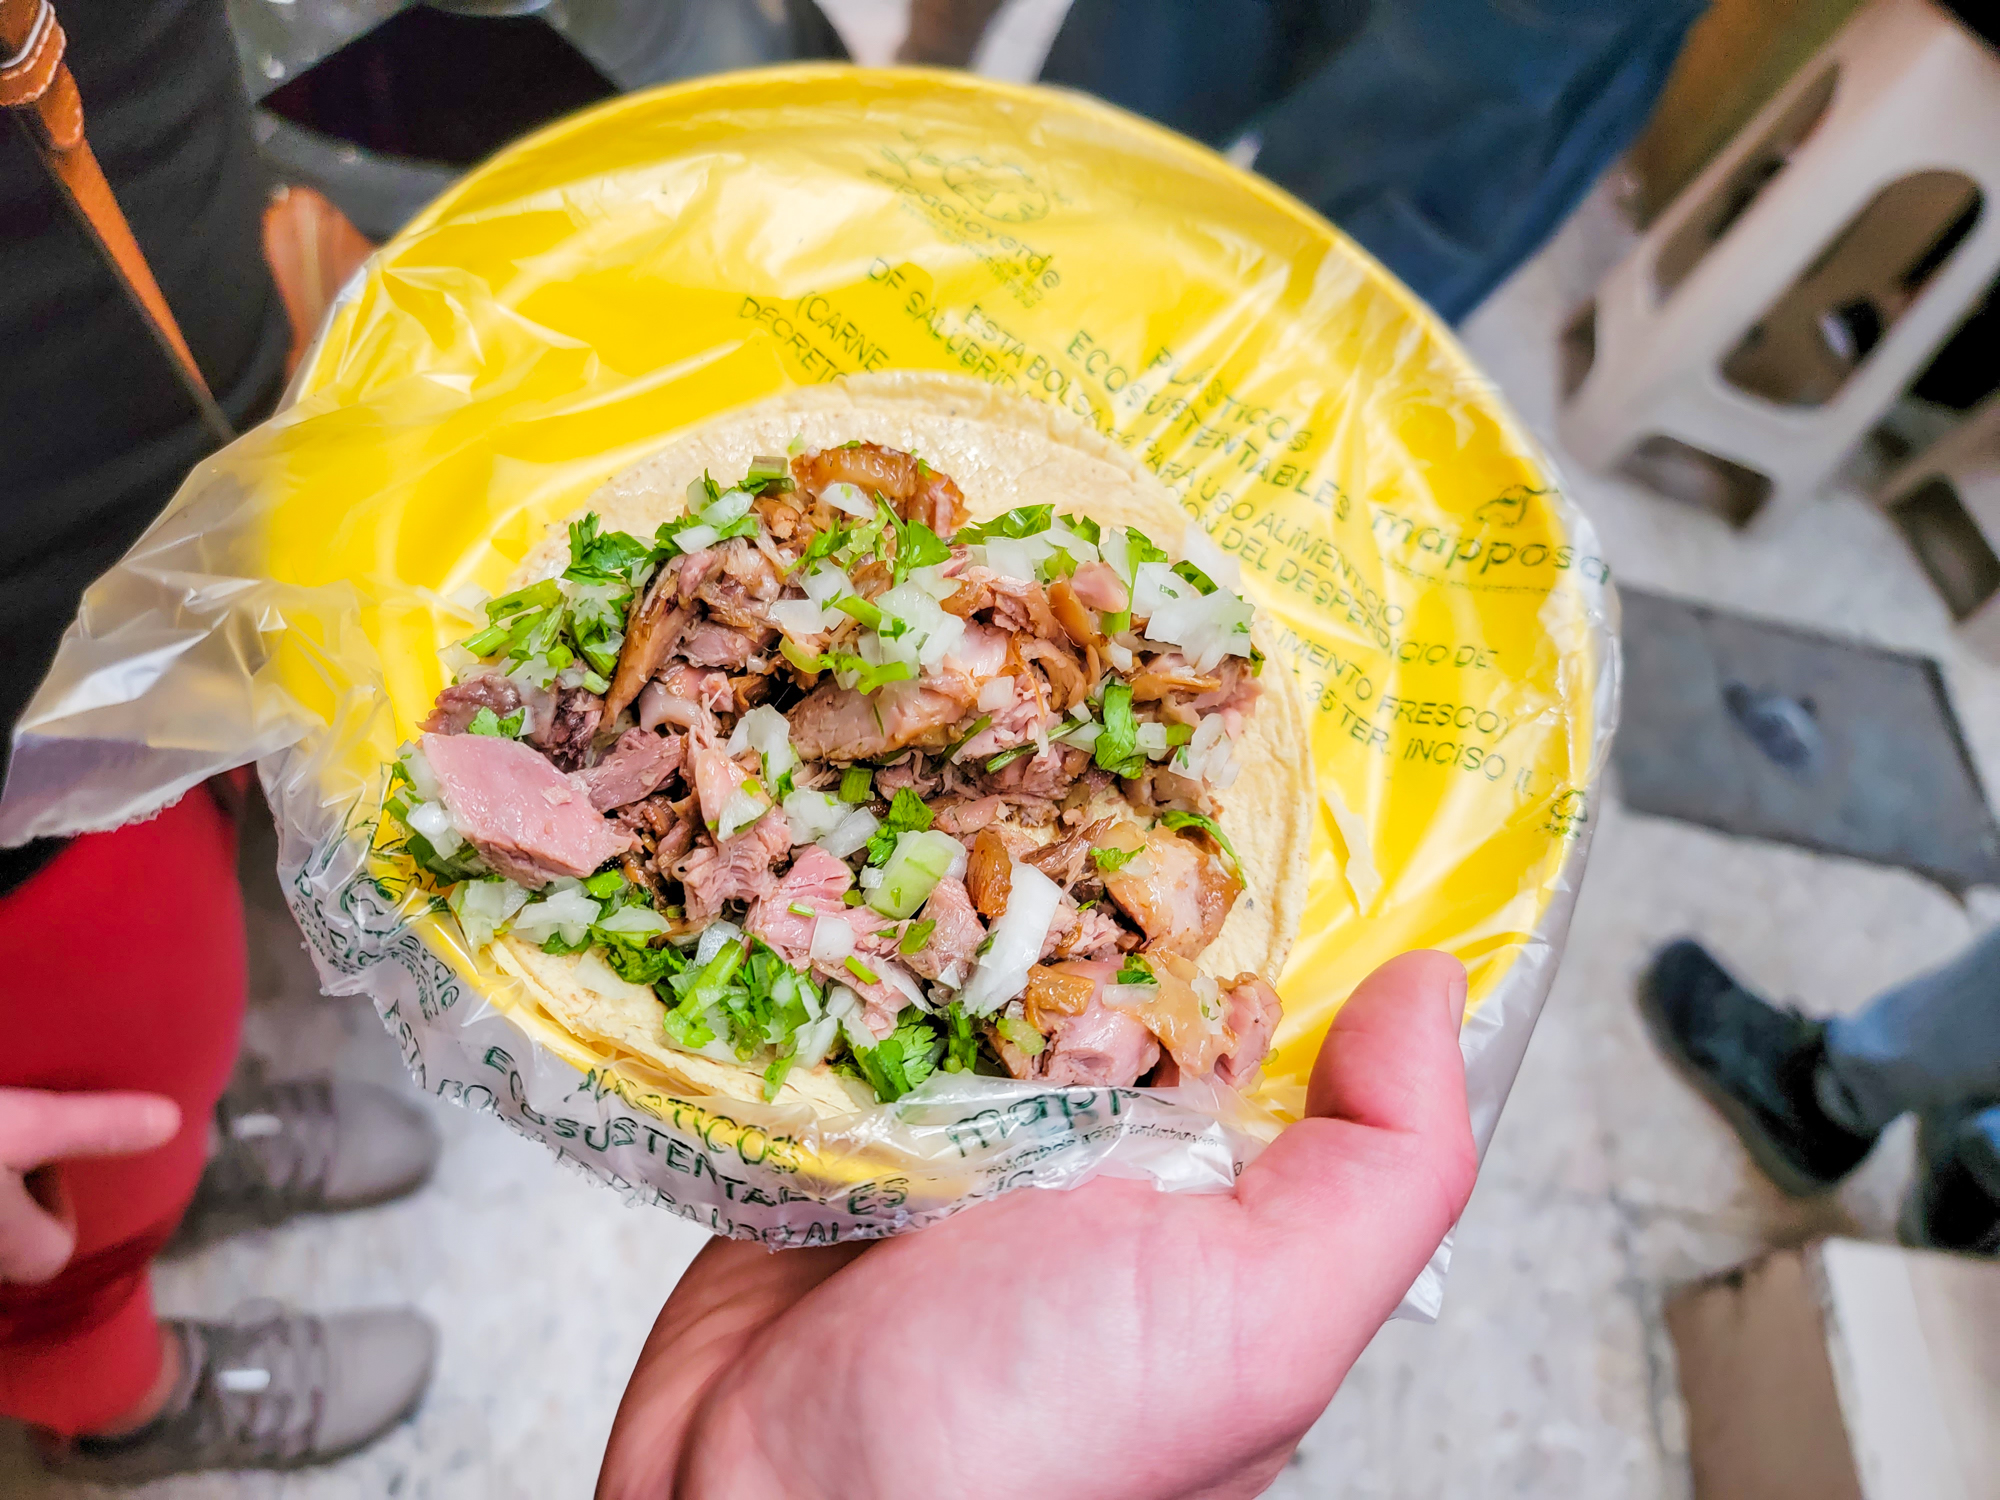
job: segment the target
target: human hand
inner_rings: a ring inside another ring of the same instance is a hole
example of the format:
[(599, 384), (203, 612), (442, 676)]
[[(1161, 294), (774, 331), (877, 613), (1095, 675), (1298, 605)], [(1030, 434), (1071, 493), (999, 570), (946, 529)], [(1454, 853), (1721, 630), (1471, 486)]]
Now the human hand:
[(913, 1234), (869, 1244), (770, 1253), (750, 1242), (715, 1240), (703, 1250), (668, 1299), (636, 1366), (613, 1427), (597, 1491), (600, 1500), (984, 1496), (1089, 1497), (1093, 1500), (1255, 1496), (1267, 1486), (1464, 1208), (1476, 1171), (1457, 1036), (1465, 999), (1464, 970), (1449, 956), (1425, 951), (1397, 957), (1364, 981), (1335, 1020), (1309, 1082), (1308, 1113), (1248, 1166), (1232, 1195), (1164, 1194), (1136, 1181), (1100, 1179), (1072, 1192), (1020, 1191)]
[(173, 1100), (158, 1095), (127, 1092), (62, 1092), (0, 1087), (0, 1283), (42, 1283), (56, 1276), (70, 1259), (76, 1240), (75, 1214), (56, 1163), (79, 1158), (137, 1154), (165, 1144), (180, 1130), (180, 1110)]

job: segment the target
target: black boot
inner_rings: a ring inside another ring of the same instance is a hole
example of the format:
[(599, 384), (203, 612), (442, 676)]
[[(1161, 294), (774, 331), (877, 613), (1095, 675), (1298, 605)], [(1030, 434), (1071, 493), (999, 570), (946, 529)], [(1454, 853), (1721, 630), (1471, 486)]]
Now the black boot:
[(1667, 946), (1657, 956), (1639, 985), (1639, 1006), (1659, 1045), (1731, 1124), (1756, 1164), (1780, 1189), (1793, 1196), (1810, 1196), (1830, 1191), (1868, 1155), (1876, 1137), (1853, 1134), (1826, 1116), (1817, 1101), (1812, 1080), (1824, 1052), (1824, 1024), (1773, 1006), (1742, 989), (1698, 943), (1684, 939)]
[(1988, 1108), (1982, 1115), (1924, 1119), (1918, 1137), (1918, 1176), (1899, 1218), (1898, 1237), (1903, 1243), (1916, 1247), (2000, 1257), (2000, 1149), (1991, 1130), (1981, 1130), (1981, 1122), (2000, 1112), (2000, 1108)]

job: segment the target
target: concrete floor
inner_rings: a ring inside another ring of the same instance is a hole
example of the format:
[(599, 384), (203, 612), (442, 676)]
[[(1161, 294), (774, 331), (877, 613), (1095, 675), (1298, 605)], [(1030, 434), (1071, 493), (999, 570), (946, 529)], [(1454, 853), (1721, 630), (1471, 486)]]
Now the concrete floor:
[[(1853, 1009), (1884, 985), (1951, 952), (2000, 907), (1976, 892), (1968, 909), (1917, 877), (1628, 814), (1606, 797), (1567, 958), (1462, 1227), (1443, 1316), (1436, 1326), (1390, 1325), (1369, 1349), (1272, 1494), (1289, 1499), (1533, 1496), (1538, 1500), (1651, 1500), (1688, 1494), (1685, 1425), (1659, 1306), (1676, 1284), (1828, 1230), (1886, 1237), (1909, 1162), (1908, 1132), (1894, 1131), (1837, 1201), (1790, 1204), (1760, 1182), (1720, 1122), (1660, 1064), (1632, 1012), (1631, 983), (1653, 946), (1680, 932), (1702, 932), (1757, 985), (1820, 1012)], [(446, 1332), (436, 1385), (417, 1420), (368, 1452), (330, 1469), (293, 1476), (196, 1477), (156, 1486), (157, 1500), (373, 1500), (377, 1496), (557, 1500), (587, 1495), (622, 1382), (655, 1310), (702, 1238), (689, 1226), (551, 1169), (544, 1154), (485, 1119), (436, 1105), (448, 1146), (437, 1182), (405, 1204), (249, 1235), (159, 1268), (159, 1302), (168, 1311), (214, 1315), (255, 1296), (324, 1308), (411, 1300)], [(1762, 520), (1745, 534), (1631, 487), (1570, 469), (1567, 485), (1593, 516), (1618, 576), (1633, 583), (1939, 656), (1986, 780), (2000, 772), (2000, 673), (1955, 650), (1943, 611), (1893, 532), (1855, 495), (1843, 492)], [(1552, 439), (1555, 330), (1627, 241), (1603, 191), (1469, 324), (1466, 341), (1531, 426)], [(401, 1075), (373, 1015), (355, 1002), (297, 998), (298, 977), (278, 962), (260, 974), (249, 1043), (282, 1072), (332, 1065), (387, 1080)], [(97, 1493), (41, 1481), (14, 1433), (0, 1431), (0, 1494), (52, 1499)]]

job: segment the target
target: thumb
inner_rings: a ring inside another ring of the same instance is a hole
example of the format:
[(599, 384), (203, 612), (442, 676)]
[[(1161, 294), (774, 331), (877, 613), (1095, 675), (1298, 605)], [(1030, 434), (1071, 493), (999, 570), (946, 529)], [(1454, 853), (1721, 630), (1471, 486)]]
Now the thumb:
[(129, 1155), (151, 1150), (171, 1140), (180, 1129), (181, 1113), (174, 1100), (155, 1094), (128, 1092), (64, 1092), (0, 1088), (0, 1166), (24, 1172), (45, 1163), (78, 1158)]
[(1465, 969), (1448, 954), (1421, 950), (1398, 956), (1368, 976), (1337, 1014), (1319, 1053), (1307, 1091), (1307, 1119), (1287, 1130), (1250, 1165), (1239, 1182), (1238, 1198), (1270, 1233), (1320, 1264), (1342, 1265), (1347, 1294), (1391, 1312), (1464, 1208), (1477, 1170), (1457, 1034), (1467, 996)]

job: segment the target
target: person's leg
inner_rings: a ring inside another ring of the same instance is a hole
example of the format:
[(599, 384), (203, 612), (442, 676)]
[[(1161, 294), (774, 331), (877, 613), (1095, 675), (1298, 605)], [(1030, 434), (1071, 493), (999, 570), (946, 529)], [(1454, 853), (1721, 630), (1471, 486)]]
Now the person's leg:
[(46, 1286), (0, 1286), (0, 1414), (65, 1434), (111, 1427), (132, 1419), (160, 1372), (162, 1342), (150, 1301), (146, 1269), (193, 1197), (207, 1161), (211, 1115), (235, 1062), (244, 1000), (242, 919), (235, 876), (233, 830), (213, 799), (198, 791), (151, 822), (78, 839), (35, 877), (0, 901), (0, 1012), (9, 1017), (8, 1046), (0, 1054), (0, 1084), (59, 1090), (135, 1089), (168, 1094), (182, 1107), (183, 1129), (168, 1145), (145, 1155), (68, 1164), (61, 1169), (79, 1221), (76, 1256), (64, 1272)]
[(1975, 1102), (2000, 1101), (2000, 928), (1976, 940), (1947, 964), (1885, 992), (1859, 1011), (1827, 1022), (1824, 1055), (1815, 1075), (1817, 1099), (1826, 1113), (1854, 1133), (1872, 1135), (1905, 1111), (1953, 1110)]
[(2000, 1257), (2000, 1102), (1925, 1114), (1920, 1124), (1917, 1153), (1917, 1179), (1907, 1197), (1898, 1224), (1898, 1237), (1908, 1245)]
[(1377, 0), (1361, 33), (1253, 125), (1261, 140), (1255, 168), (1324, 212), (1450, 321), (1459, 321), (1548, 237), (1644, 126), (1692, 23), (1706, 10), (1706, 0)]

